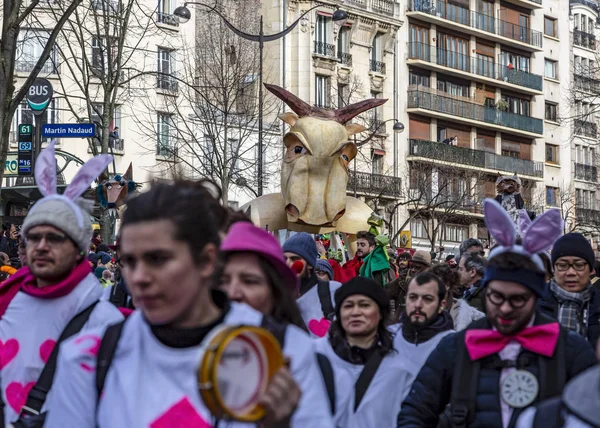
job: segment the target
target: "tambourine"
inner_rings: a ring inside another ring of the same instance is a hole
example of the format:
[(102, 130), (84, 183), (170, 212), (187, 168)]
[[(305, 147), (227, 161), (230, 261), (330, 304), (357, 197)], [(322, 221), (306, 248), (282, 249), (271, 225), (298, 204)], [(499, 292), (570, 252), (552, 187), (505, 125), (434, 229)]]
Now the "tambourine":
[(218, 418), (247, 422), (257, 422), (266, 416), (266, 409), (262, 406), (258, 402), (276, 371), (284, 365), (283, 355), (278, 341), (272, 334), (263, 328), (251, 326), (222, 326), (216, 328), (214, 333), (205, 339), (205, 352), (198, 371), (199, 392), (205, 404), (212, 414)]

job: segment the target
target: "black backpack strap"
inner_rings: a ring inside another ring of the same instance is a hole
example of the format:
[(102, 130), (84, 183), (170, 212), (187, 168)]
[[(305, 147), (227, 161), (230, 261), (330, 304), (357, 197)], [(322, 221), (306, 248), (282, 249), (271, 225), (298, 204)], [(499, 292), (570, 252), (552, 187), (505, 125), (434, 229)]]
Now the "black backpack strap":
[(106, 377), (115, 353), (125, 322), (125, 319), (117, 324), (112, 325), (108, 327), (103, 337), (98, 350), (96, 370), (96, 387), (98, 400), (99, 400), (105, 383)]
[(276, 338), (279, 343), (281, 348), (283, 349), (285, 342), (285, 337), (287, 326), (285, 323), (281, 323), (275, 320), (272, 316), (268, 315), (263, 315), (261, 323), (261, 327), (265, 329), (271, 333)]
[(533, 421), (532, 428), (558, 428), (563, 427), (564, 422), (563, 417), (563, 411), (562, 397), (558, 396), (543, 402), (537, 407)]
[(464, 340), (465, 335), (461, 335), (462, 340), (457, 340), (457, 355), (453, 377), (450, 405), (451, 423), (454, 428), (465, 428), (474, 419), (475, 411), (475, 400), (477, 393), (479, 374), (481, 363), (479, 360), (475, 361), (471, 361), (466, 348)]
[(376, 349), (369, 358), (364, 367), (355, 385), (355, 396), (354, 411), (356, 412), (374, 376), (384, 357), (383, 353)]
[(335, 389), (334, 374), (333, 369), (329, 360), (326, 356), (322, 354), (317, 352), (316, 354), (318, 363), (324, 379), (326, 389), (330, 402), (331, 410), (333, 416), (336, 410), (336, 402)]
[(333, 321), (335, 315), (335, 311), (333, 305), (331, 301), (331, 292), (329, 284), (329, 281), (324, 281), (318, 280), (317, 287), (318, 295), (322, 310), (324, 318)]
[(35, 385), (31, 390), (28, 395), (26, 403), (21, 409), (20, 416), (38, 416), (44, 404), (48, 393), (52, 385), (55, 372), (59, 348), (62, 342), (80, 331), (88, 320), (93, 310), (98, 302), (97, 301), (75, 316), (67, 325), (62, 332), (53, 349)]
[(543, 400), (561, 395), (567, 381), (566, 378), (566, 337), (569, 333), (561, 326), (554, 354), (551, 358), (541, 357), (538, 358), (539, 363), (540, 373), (538, 380), (540, 384), (540, 395), (537, 400)]

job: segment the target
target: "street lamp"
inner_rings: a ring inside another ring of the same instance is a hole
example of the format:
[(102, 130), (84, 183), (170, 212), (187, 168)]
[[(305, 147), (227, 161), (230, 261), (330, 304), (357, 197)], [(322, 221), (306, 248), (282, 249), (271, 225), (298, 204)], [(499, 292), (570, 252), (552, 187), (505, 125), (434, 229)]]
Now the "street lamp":
[[(403, 123), (394, 118), (395, 119), (389, 119), (383, 122), (379, 123), (374, 131), (365, 139), (359, 142), (356, 141), (356, 133), (354, 136), (354, 141), (357, 148), (367, 143), (372, 140), (382, 126), (387, 122), (394, 121), (393, 129), (396, 134), (402, 133), (404, 131), (405, 127)], [(354, 197), (358, 196), (357, 195), (357, 180), (356, 171), (357, 157), (355, 157), (354, 162)], [(396, 155), (394, 152), (394, 156)]]
[[(176, 8), (173, 13), (181, 23), (187, 23), (191, 18), (191, 12), (186, 6), (190, 4), (199, 5), (209, 9), (209, 12), (215, 12), (222, 20), (230, 30), (243, 39), (259, 43), (259, 54), (260, 58), (259, 67), (259, 85), (258, 138), (258, 151), (259, 155), (258, 164), (258, 194), (260, 197), (263, 193), (263, 57), (264, 43), (281, 39), (291, 32), (306, 15), (317, 8), (325, 5), (318, 4), (310, 8), (284, 30), (278, 33), (265, 35), (263, 27), (263, 15), (260, 16), (259, 27), (259, 34), (257, 35), (247, 33), (240, 30), (231, 23), (220, 11), (216, 9), (217, 4), (212, 6), (199, 2), (192, 1), (184, 3), (184, 5)], [(333, 13), (332, 20), (336, 25), (341, 26), (345, 24), (349, 16), (344, 10), (338, 9)]]

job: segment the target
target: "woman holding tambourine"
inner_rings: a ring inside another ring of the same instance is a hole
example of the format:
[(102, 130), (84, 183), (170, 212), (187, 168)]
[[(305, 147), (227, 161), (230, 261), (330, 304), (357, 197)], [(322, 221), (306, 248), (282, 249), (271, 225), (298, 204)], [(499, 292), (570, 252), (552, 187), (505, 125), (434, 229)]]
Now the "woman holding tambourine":
[[(46, 427), (103, 428), (266, 427), (333, 427), (322, 378), (314, 354), (314, 343), (296, 326), (286, 326), (284, 353), (276, 338), (260, 326), (264, 323), (262, 314), (246, 305), (227, 301), (224, 295), (211, 287), (218, 251), (218, 221), (205, 189), (192, 182), (178, 182), (174, 184), (159, 183), (129, 202), (121, 226), (120, 266), (137, 309), (124, 323), (73, 338), (62, 344), (50, 401)], [(286, 367), (283, 355), (290, 358), (290, 367)]]

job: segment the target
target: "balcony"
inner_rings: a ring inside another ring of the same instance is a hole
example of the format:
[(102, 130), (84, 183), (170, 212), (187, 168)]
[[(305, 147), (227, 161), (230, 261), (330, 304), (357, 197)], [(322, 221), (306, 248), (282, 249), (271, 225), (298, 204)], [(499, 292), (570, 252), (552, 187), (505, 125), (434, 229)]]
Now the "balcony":
[(574, 133), (577, 135), (584, 136), (584, 137), (596, 139), (597, 137), (597, 124), (593, 122), (588, 121), (579, 119), (575, 119), (574, 122)]
[(170, 13), (161, 12), (157, 12), (157, 23), (159, 23), (174, 27), (179, 27), (179, 22), (178, 18), (174, 15)]
[[(525, 27), (487, 15), (483, 14), (454, 5), (442, 0), (410, 0), (408, 16), (411, 16), (411, 12), (428, 22), (437, 23), (442, 20), (458, 24), (455, 29), (465, 32), (465, 31), (478, 36), (490, 38), (490, 35), (497, 36), (491, 38), (503, 43), (516, 42), (517, 46), (530, 50), (537, 51), (542, 50), (542, 44), (543, 36), (542, 32)], [(442, 27), (453, 27), (445, 22)]]
[(334, 45), (319, 41), (315, 41), (314, 44), (314, 54), (327, 57), (330, 58), (336, 58), (336, 50), (335, 45)]
[(349, 171), (349, 177), (347, 191), (350, 193), (354, 191), (361, 193), (375, 194), (377, 195), (398, 198), (402, 194), (401, 179), (397, 177), (361, 172)]
[(576, 163), (574, 165), (574, 171), (575, 179), (583, 180), (588, 181), (597, 182), (597, 166)]
[[(15, 67), (15, 72), (20, 73), (31, 73), (37, 63), (37, 60), (34, 61), (16, 60)], [(50, 74), (58, 74), (58, 69), (50, 58), (42, 67), (39, 73), (43, 75)]]
[(502, 171), (532, 177), (543, 178), (544, 166), (543, 162), (532, 161), (505, 156), (490, 152), (459, 147), (452, 146), (432, 141), (409, 139), (410, 148), (409, 155), (411, 156), (437, 160), (454, 164), (458, 164), (478, 168), (482, 168), (497, 172)]
[(386, 74), (386, 64), (383, 62), (375, 60), (371, 60), (370, 63), (370, 71), (382, 74)]
[(534, 90), (538, 93), (542, 93), (543, 87), (543, 79), (541, 75), (534, 74), (496, 63), (494, 61), (477, 58), (444, 49), (431, 45), (415, 42), (409, 43), (409, 59), (422, 61), (482, 77), (474, 79), (486, 83), (499, 84), (506, 83)]
[(595, 35), (583, 31), (577, 30), (573, 30), (573, 39), (574, 45), (585, 48), (593, 50), (597, 49), (596, 48), (596, 40)]
[(503, 111), (450, 97), (443, 93), (432, 92), (420, 90), (408, 90), (407, 109), (420, 109), (429, 111), (436, 115), (440, 113), (451, 116), (452, 119), (462, 118), (468, 121), (477, 121), (486, 124), (496, 125), (493, 129), (497, 127), (506, 127), (526, 132), (530, 138), (532, 134), (543, 135), (543, 120), (506, 111)]
[(346, 66), (348, 67), (352, 67), (352, 55), (348, 53), (344, 52), (338, 51), (337, 56), (338, 59), (341, 64)]
[(576, 208), (576, 217), (578, 222), (582, 223), (586, 223), (591, 225), (600, 226), (600, 210), (593, 209), (587, 208), (580, 208), (578, 205)]
[(592, 78), (588, 76), (580, 74), (574, 74), (574, 85), (576, 90), (577, 90), (594, 94), (600, 94), (600, 80)]
[(178, 93), (178, 81), (173, 78), (169, 76), (160, 76), (160, 74), (157, 78), (157, 89), (174, 93)]
[(178, 155), (178, 149), (167, 143), (163, 143), (159, 142), (157, 144), (157, 153), (156, 151), (157, 156), (165, 158), (176, 158)]
[[(399, 19), (399, 8), (395, 7), (401, 3), (397, 3), (393, 0), (347, 0), (346, 3), (349, 6), (358, 8), (381, 15), (383, 15), (387, 18)], [(350, 13), (351, 11), (347, 11)]]

